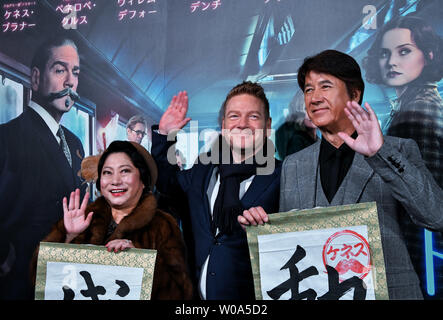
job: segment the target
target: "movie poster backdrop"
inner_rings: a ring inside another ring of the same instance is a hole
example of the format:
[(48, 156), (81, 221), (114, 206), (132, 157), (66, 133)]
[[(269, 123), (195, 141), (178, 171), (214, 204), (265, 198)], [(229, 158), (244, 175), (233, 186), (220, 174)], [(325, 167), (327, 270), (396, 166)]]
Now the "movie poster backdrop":
[[(271, 106), (272, 127), (274, 131), (296, 112), (303, 112), (303, 106), (290, 104), (298, 90), (297, 70), (305, 58), (326, 49), (335, 49), (349, 54), (355, 58), (361, 66), (366, 86), (364, 98), (374, 109), (384, 130), (388, 130), (391, 117), (399, 107), (398, 100), (402, 87), (411, 83), (421, 76), (421, 68), (407, 81), (399, 84), (401, 71), (386, 70), (389, 56), (407, 56), (409, 50), (397, 50), (390, 38), (411, 40), (411, 34), (401, 34), (391, 38), (378, 35), (388, 23), (403, 16), (414, 16), (424, 21), (439, 37), (443, 37), (443, 4), (438, 0), (204, 0), (0, 0), (0, 125), (20, 115), (27, 107), (31, 96), (30, 83), (30, 63), (36, 47), (47, 37), (59, 32), (66, 33), (76, 42), (81, 60), (81, 69), (77, 92), (80, 98), (70, 112), (63, 116), (62, 123), (77, 135), (83, 143), (86, 155), (96, 154), (107, 147), (112, 140), (126, 140), (126, 122), (135, 114), (145, 115), (149, 127), (158, 122), (173, 95), (182, 90), (188, 91), (190, 105), (188, 113), (192, 120), (179, 134), (177, 147), (187, 160), (185, 167), (189, 168), (199, 153), (219, 130), (218, 111), (228, 91), (237, 84), (246, 80), (258, 82), (264, 87)], [(409, 229), (414, 235), (409, 242), (415, 265), (421, 279), (423, 292), (427, 299), (441, 299), (443, 295), (443, 239), (440, 234), (421, 229)], [(364, 63), (378, 36), (390, 50), (378, 50), (374, 65)], [(424, 56), (424, 66), (432, 59), (441, 59), (441, 51), (430, 54), (417, 43), (416, 47)], [(442, 82), (436, 78), (424, 80), (442, 92)], [(378, 82), (368, 78), (368, 72), (380, 71), (382, 79)], [(151, 137), (149, 131), (141, 143), (149, 149)], [(412, 130), (411, 138), (420, 139)]]

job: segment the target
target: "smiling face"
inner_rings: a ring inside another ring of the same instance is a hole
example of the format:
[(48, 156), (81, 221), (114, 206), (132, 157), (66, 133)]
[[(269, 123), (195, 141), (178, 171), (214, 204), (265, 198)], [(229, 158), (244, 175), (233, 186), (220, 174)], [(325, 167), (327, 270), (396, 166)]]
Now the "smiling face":
[(359, 91), (355, 92), (353, 100), (350, 98), (345, 82), (332, 75), (311, 71), (306, 75), (304, 92), (306, 109), (307, 114), (313, 124), (322, 130), (333, 132), (353, 130), (353, 126), (344, 111), (347, 102), (352, 100), (359, 101), (360, 95)]
[(119, 210), (135, 208), (143, 192), (144, 185), (141, 179), (139, 170), (136, 168), (127, 154), (122, 152), (109, 154), (105, 161), (101, 172), (100, 185), (100, 191), (111, 207)]
[[(79, 57), (75, 48), (69, 45), (65, 45), (58, 47), (56, 47), (51, 50), (52, 54), (46, 64), (44, 70), (40, 70), (36, 67), (32, 68), (31, 79), (31, 83), (33, 91), (37, 92), (41, 97), (46, 98), (52, 93), (56, 93), (69, 87), (74, 91), (77, 90), (79, 71), (80, 73), (79, 61)], [(65, 105), (66, 96), (61, 98), (56, 99), (42, 106), (58, 121), (65, 112), (68, 112), (74, 103), (71, 98), (69, 105)]]
[(226, 140), (230, 145), (233, 151), (238, 154), (253, 154), (262, 147), (266, 136), (268, 136), (268, 131), (271, 127), (271, 119), (266, 117), (265, 108), (261, 100), (250, 94), (239, 94), (229, 99), (226, 105), (224, 117), (222, 123), (222, 133)]
[(379, 65), (383, 82), (387, 85), (394, 87), (401, 87), (406, 85), (420, 76), (426, 63), (424, 54), (417, 46), (412, 38), (410, 29), (397, 28), (388, 31), (384, 34), (381, 45), (379, 61)]

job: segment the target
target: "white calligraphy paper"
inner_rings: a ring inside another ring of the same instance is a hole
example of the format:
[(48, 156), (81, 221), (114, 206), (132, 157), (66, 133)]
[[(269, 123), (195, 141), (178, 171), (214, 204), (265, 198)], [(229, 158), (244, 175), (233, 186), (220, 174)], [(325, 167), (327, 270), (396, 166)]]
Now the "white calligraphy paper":
[[(100, 300), (139, 300), (140, 298), (143, 274), (143, 268), (105, 265), (56, 262), (48, 262), (47, 267), (45, 291), (45, 300), (62, 300), (68, 298), (73, 298), (73, 300), (90, 300), (94, 297)], [(91, 287), (94, 291), (90, 291)], [(88, 288), (88, 281), (90, 285)]]
[[(258, 243), (261, 289), (263, 299), (278, 299), (282, 300), (297, 299), (307, 290), (314, 292), (314, 298), (321, 297), (329, 291), (327, 265), (334, 267), (338, 274), (340, 283), (355, 276), (363, 281), (363, 286), (366, 290), (365, 300), (375, 300), (374, 283), (374, 271), (371, 262), (371, 254), (368, 242), (368, 232), (366, 226), (350, 226), (352, 227), (324, 229), (262, 235), (257, 235)], [(353, 299), (355, 289), (351, 288), (341, 296), (339, 300)], [(294, 280), (294, 274), (299, 276), (298, 281), (288, 282), (291, 277), (291, 269), (293, 273), (292, 280)], [(311, 275), (304, 277), (303, 271), (309, 270)], [(272, 298), (270, 294), (275, 287), (279, 293), (275, 295), (275, 289)], [(298, 262), (294, 260), (294, 256), (298, 256)], [(298, 255), (294, 255), (299, 247)], [(313, 274), (316, 268), (318, 274)], [(296, 290), (288, 290), (289, 287)]]

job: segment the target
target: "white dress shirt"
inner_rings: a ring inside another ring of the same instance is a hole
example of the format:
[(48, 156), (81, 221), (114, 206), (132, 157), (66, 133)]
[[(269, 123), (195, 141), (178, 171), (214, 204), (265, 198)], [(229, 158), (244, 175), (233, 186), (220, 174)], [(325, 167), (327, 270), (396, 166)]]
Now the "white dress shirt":
[[(203, 300), (206, 300), (206, 286), (207, 268), (210, 256), (209, 254), (203, 265), (199, 283), (199, 287), (200, 295)], [(217, 172), (212, 173), (217, 175), (217, 180), (214, 186), (210, 199), (210, 210), (211, 218), (213, 215), (213, 210), (218, 193), (220, 185), (220, 176), (217, 169), (213, 170)], [(240, 183), (239, 198), (240, 199), (242, 198), (250, 186), (255, 175), (254, 175)], [(219, 230), (217, 229), (216, 233), (218, 234)]]
[(52, 133), (59, 144), (60, 144), (60, 139), (57, 135), (57, 133), (59, 129), (59, 123), (41, 106), (35, 102), (31, 100), (29, 103), (29, 107), (33, 109), (44, 121), (49, 128)]

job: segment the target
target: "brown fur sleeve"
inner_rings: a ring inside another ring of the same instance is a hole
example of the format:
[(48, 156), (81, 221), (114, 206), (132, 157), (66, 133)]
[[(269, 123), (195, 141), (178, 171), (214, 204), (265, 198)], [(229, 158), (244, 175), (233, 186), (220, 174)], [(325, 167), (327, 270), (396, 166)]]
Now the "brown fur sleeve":
[(193, 287), (188, 272), (186, 261), (186, 251), (181, 232), (176, 221), (173, 217), (166, 213), (158, 211), (155, 217), (151, 223), (156, 228), (155, 247), (157, 251), (157, 258), (154, 276), (154, 280), (152, 292), (152, 299), (185, 300), (193, 299)]
[(42, 241), (43, 242), (57, 242), (62, 243), (65, 241), (66, 237), (66, 230), (64, 226), (64, 222), (62, 218), (53, 226), (50, 232)]

